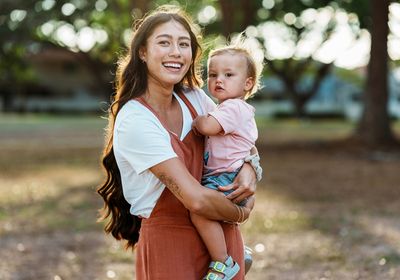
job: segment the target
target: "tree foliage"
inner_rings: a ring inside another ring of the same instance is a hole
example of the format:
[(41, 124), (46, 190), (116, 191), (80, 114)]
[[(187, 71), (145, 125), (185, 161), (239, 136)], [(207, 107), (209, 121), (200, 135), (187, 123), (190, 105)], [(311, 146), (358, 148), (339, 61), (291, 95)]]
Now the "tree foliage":
[[(300, 117), (304, 115), (304, 108), (307, 102), (317, 93), (324, 78), (330, 73), (333, 61), (323, 62), (317, 60), (313, 55), (316, 52), (328, 41), (335, 30), (337, 24), (335, 14), (338, 9), (338, 5), (331, 1), (326, 1), (322, 0), (318, 1), (291, 1), (287, 0), (271, 1), (243, 1), (219, 1), (222, 13), (221, 28), (227, 34), (248, 30), (249, 25), (257, 27), (258, 31), (248, 32), (249, 33), (256, 33), (255, 35), (263, 44), (266, 48), (266, 63), (269, 70), (280, 79), (285, 87), (285, 93), (292, 102), (296, 111), (296, 115)], [(324, 27), (319, 31), (321, 38), (318, 46), (304, 54), (298, 52), (300, 46), (305, 41), (310, 39), (306, 38), (317, 29), (316, 18), (306, 22), (303, 18), (303, 14), (305, 10), (320, 11), (326, 7), (330, 8), (331, 13), (328, 14), (329, 19)], [(269, 46), (268, 39), (261, 29), (267, 28), (270, 23), (274, 23), (288, 36), (283, 40), (282, 45), (286, 44), (292, 46), (293, 52), (285, 57), (278, 58), (273, 55), (274, 48), (278, 46)], [(312, 82), (307, 88), (300, 88), (299, 85), (302, 80), (309, 78), (311, 72)], [(360, 28), (354, 28), (355, 33), (359, 32)], [(240, 9), (240, 7), (247, 7), (247, 10)], [(236, 25), (232, 22), (234, 19), (237, 23)], [(241, 19), (238, 14), (244, 15)], [(258, 6), (256, 3), (263, 4)], [(236, 3), (236, 9), (233, 8)], [(230, 2), (229, 6), (226, 2)]]
[[(281, 79), (286, 88), (286, 94), (296, 107), (297, 114), (301, 116), (306, 103), (317, 91), (323, 79), (330, 73), (332, 61), (318, 61), (314, 54), (332, 35), (337, 25), (334, 14), (342, 9), (354, 16), (348, 23), (357, 38), (362, 28), (373, 28), (370, 6), (373, 0), (301, 0), (297, 1), (285, 0), (207, 0), (194, 1), (178, 0), (172, 2), (168, 0), (149, 1), (145, 0), (19, 0), (1, 0), (0, 5), (0, 91), (6, 105), (17, 85), (27, 84), (35, 78), (25, 57), (32, 53), (36, 53), (49, 46), (66, 48), (76, 53), (98, 81), (100, 87), (109, 87), (110, 79), (101, 74), (112, 72), (117, 58), (124, 50), (131, 33), (132, 20), (140, 17), (149, 10), (163, 4), (180, 4), (203, 26), (204, 34), (210, 37), (222, 34), (227, 37), (233, 33), (245, 31), (247, 35), (256, 37), (266, 48), (266, 56), (267, 68)], [(313, 30), (315, 19), (305, 22), (302, 16), (305, 11), (320, 11), (330, 9), (331, 15), (325, 26), (319, 31), (321, 36), (320, 44), (307, 54), (299, 55), (296, 50)], [(292, 45), (294, 50), (292, 54), (285, 57), (274, 57), (268, 44), (268, 39), (261, 32), (268, 24), (275, 24), (280, 26), (288, 36), (282, 45)], [(85, 33), (91, 34), (93, 42), (92, 46), (80, 46), (77, 41), (71, 43), (65, 40), (62, 29), (78, 37)], [(299, 89), (298, 84), (311, 73), (314, 82), (306, 89)], [(378, 1), (378, 5), (386, 4), (390, 0)], [(369, 76), (387, 74), (371, 72)], [(386, 59), (383, 53), (381, 58), (370, 57), (372, 59)], [(373, 91), (369, 88), (366, 92), (367, 97)]]

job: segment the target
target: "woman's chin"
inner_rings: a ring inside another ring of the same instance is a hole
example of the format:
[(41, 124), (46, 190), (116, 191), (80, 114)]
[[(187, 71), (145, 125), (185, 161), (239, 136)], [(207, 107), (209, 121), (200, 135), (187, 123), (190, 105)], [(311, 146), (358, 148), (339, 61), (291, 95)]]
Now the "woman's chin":
[(181, 78), (167, 79), (163, 82), (163, 83), (167, 85), (171, 85), (173, 86), (181, 82), (183, 78), (182, 76)]

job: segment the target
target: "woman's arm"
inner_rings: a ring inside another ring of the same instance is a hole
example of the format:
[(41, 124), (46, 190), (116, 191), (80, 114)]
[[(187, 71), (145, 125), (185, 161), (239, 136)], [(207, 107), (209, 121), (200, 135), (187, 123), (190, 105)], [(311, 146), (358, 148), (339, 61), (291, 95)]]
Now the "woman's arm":
[(248, 218), (254, 204), (254, 199), (251, 199), (247, 205), (243, 209), (244, 215), (240, 214), (238, 207), (225, 197), (222, 193), (203, 187), (188, 171), (182, 162), (177, 158), (173, 158), (155, 165), (149, 170), (162, 181), (166, 186), (184, 205), (189, 211), (205, 217), (209, 219), (236, 222), (241, 222)]

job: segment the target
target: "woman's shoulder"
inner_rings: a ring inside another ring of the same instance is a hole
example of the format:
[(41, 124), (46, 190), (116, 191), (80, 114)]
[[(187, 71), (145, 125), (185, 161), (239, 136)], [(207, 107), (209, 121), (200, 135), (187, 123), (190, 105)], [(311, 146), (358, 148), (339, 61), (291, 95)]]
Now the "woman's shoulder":
[(183, 88), (183, 92), (188, 98), (188, 96), (199, 97), (206, 96), (206, 94), (203, 89), (197, 87), (193, 88), (185, 87)]
[(184, 88), (184, 93), (185, 95), (195, 108), (197, 112), (201, 115), (206, 114), (214, 109), (216, 105), (215, 104), (210, 97), (206, 94), (204, 90), (196, 87), (192, 89), (188, 88)]
[(153, 113), (152, 113), (145, 107), (139, 102), (135, 100), (131, 100), (124, 104), (123, 106), (118, 113), (116, 119), (115, 124), (115, 128), (117, 128), (122, 125), (125, 124), (130, 124), (133, 126), (137, 126), (137, 123), (140, 122), (146, 121), (151, 122), (157, 122), (157, 120), (154, 115)]
[(136, 114), (140, 114), (141, 110), (142, 111), (139, 105), (139, 102), (138, 102), (134, 100), (130, 100), (122, 106), (117, 115), (116, 120), (117, 121), (121, 121), (125, 119), (133, 116)]

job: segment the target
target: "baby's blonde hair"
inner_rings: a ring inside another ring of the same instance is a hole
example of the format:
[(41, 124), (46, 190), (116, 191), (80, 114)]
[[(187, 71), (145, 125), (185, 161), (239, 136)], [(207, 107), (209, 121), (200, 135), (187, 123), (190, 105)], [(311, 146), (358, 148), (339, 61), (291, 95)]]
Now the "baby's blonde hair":
[(260, 45), (256, 39), (245, 37), (242, 32), (228, 44), (228, 45), (211, 50), (208, 57), (208, 64), (211, 58), (215, 56), (227, 53), (233, 55), (243, 55), (246, 60), (247, 66), (247, 78), (253, 78), (254, 85), (249, 91), (245, 93), (244, 99), (247, 99), (253, 96), (260, 88), (260, 78), (262, 73), (263, 67), (263, 62), (264, 58), (263, 51)]

